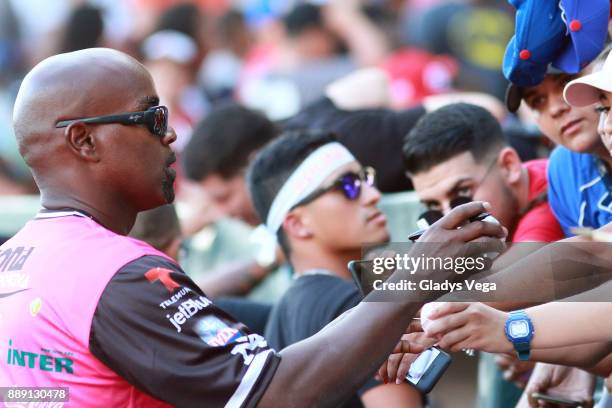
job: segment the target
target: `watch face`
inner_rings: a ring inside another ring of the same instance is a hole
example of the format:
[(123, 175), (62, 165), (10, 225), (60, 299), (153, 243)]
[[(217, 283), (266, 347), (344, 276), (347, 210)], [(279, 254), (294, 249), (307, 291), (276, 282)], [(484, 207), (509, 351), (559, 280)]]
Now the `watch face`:
[(520, 338), (527, 337), (529, 333), (529, 328), (527, 320), (519, 320), (517, 321), (512, 321), (509, 326), (509, 333), (512, 338)]

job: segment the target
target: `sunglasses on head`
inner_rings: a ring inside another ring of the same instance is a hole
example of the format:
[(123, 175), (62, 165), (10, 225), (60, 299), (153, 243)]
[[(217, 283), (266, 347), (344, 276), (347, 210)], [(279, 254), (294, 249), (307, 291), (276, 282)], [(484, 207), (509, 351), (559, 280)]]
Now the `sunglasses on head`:
[(111, 115), (84, 118), (80, 118), (60, 121), (56, 124), (56, 128), (61, 128), (66, 127), (73, 123), (78, 122), (93, 124), (110, 124), (114, 123), (126, 125), (145, 125), (150, 132), (154, 135), (161, 138), (167, 133), (168, 125), (168, 109), (164, 106), (154, 106), (145, 111), (135, 112), (130, 112)]
[(370, 167), (366, 167), (357, 172), (353, 171), (347, 172), (341, 175), (328, 186), (317, 189), (298, 202), (293, 208), (307, 204), (326, 193), (330, 191), (338, 190), (342, 192), (345, 198), (351, 201), (358, 199), (361, 193), (363, 182), (370, 186), (374, 186), (375, 182), (375, 170)]

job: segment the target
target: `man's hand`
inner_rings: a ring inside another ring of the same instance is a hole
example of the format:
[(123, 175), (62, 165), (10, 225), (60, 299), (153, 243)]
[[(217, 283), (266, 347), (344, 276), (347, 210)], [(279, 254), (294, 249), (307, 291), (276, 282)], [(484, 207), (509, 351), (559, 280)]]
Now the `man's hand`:
[(492, 353), (509, 353), (513, 351), (513, 347), (510, 341), (505, 336), (504, 328), (508, 314), (480, 303), (444, 302), (436, 307), (429, 317), (430, 321), (425, 331), (428, 336), (439, 339), (438, 345), (442, 348), (454, 351), (471, 348)]
[[(471, 257), (480, 256), (486, 253), (501, 253), (505, 248), (504, 241), (507, 235), (507, 229), (499, 224), (481, 221), (469, 222), (469, 219), (482, 213), (490, 211), (491, 207), (488, 203), (480, 202), (471, 202), (454, 208), (450, 212), (427, 229), (411, 249), (411, 253), (422, 254), (428, 257)], [(451, 270), (440, 270), (432, 271), (423, 271), (429, 274), (426, 278), (443, 281), (449, 278), (457, 279), (460, 275)]]
[(423, 331), (420, 321), (417, 319), (411, 323), (387, 360), (382, 364), (377, 373), (376, 379), (383, 382), (401, 384), (404, 380), (412, 363), (418, 357), (418, 353), (422, 352), (436, 343), (436, 339), (428, 338)]
[(595, 386), (595, 377), (587, 372), (576, 368), (542, 363), (537, 363), (517, 408), (536, 407), (543, 407), (548, 406), (542, 401), (538, 401), (531, 396), (536, 392), (581, 402), (583, 407), (592, 407), (593, 404), (592, 397)]
[[(408, 335), (404, 335), (398, 343), (389, 357), (381, 366), (378, 371), (376, 378), (386, 384), (391, 383), (401, 384), (404, 380), (411, 364), (415, 361), (419, 354), (424, 351), (436, 341), (428, 341), (422, 338), (418, 339), (419, 336)], [(433, 343), (428, 346), (427, 343)]]

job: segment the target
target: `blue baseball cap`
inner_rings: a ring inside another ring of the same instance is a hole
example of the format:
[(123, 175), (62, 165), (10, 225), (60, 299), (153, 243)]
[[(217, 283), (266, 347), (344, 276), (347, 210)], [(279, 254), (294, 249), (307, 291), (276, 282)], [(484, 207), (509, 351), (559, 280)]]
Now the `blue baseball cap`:
[(587, 2), (579, 0), (560, 0), (561, 16), (567, 27), (566, 32), (569, 36), (570, 40), (563, 48), (553, 61), (553, 65), (566, 73), (575, 74), (591, 62), (602, 51), (606, 39), (610, 12), (610, 0), (591, 0)]
[(562, 19), (558, 0), (509, 0), (509, 3), (517, 9), (515, 21), (515, 34), (511, 39), (506, 49), (503, 62), (503, 72), (506, 78), (512, 83), (522, 87), (538, 85), (544, 78), (549, 64), (557, 55), (560, 49), (566, 45), (570, 38), (565, 35), (566, 27)]

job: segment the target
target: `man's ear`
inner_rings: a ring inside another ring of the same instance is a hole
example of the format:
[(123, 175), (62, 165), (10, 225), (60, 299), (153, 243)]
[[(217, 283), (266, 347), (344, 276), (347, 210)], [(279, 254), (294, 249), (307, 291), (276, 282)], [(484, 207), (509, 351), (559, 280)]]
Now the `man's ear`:
[(304, 215), (299, 208), (292, 211), (286, 216), (282, 226), (287, 237), (291, 237), (295, 239), (307, 239), (312, 237), (312, 232), (308, 226), (304, 221)]
[(504, 147), (498, 155), (498, 165), (502, 172), (504, 178), (508, 184), (515, 184), (519, 182), (521, 177), (522, 171), (522, 163), (520, 159), (516, 150), (510, 147)]
[(91, 131), (91, 128), (82, 122), (75, 122), (66, 127), (64, 135), (69, 146), (72, 152), (84, 160), (94, 162), (100, 162), (100, 157), (99, 152), (97, 148), (96, 139)]

